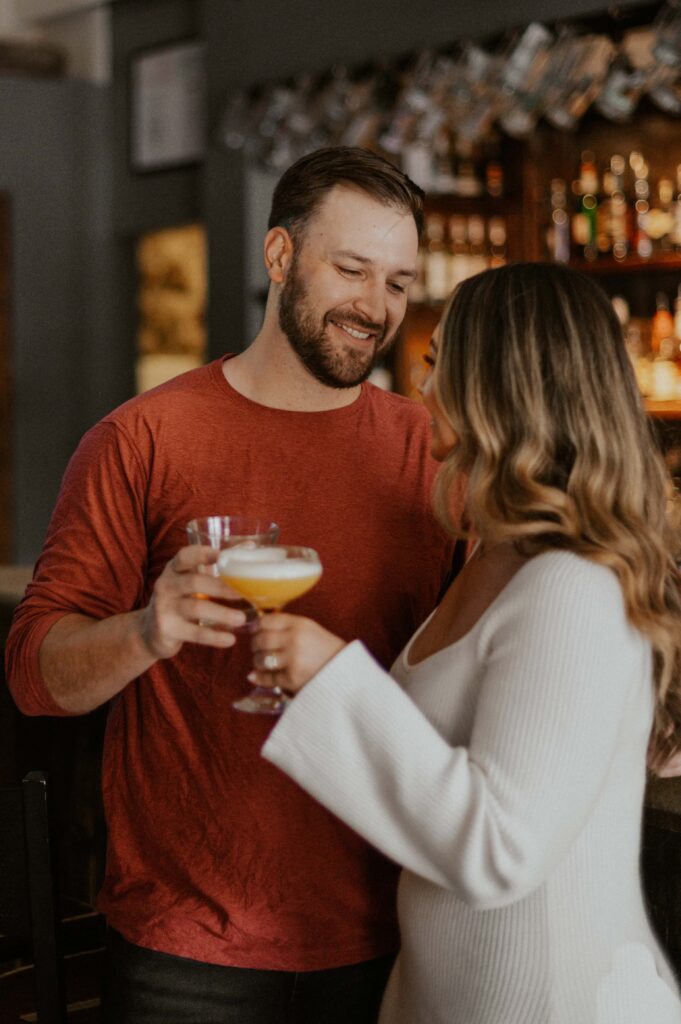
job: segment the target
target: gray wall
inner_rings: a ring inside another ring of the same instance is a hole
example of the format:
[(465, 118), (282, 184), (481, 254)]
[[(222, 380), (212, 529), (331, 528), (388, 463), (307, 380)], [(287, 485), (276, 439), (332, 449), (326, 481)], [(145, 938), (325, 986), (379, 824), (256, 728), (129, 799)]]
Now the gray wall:
[[(214, 91), (236, 85), (280, 78), (304, 70), (322, 70), (340, 63), (354, 63), (392, 57), (424, 47), (446, 45), (462, 38), (480, 39), (537, 20), (547, 23), (568, 16), (573, 17), (601, 12), (611, 5), (603, 0), (483, 0), (317, 0), (204, 0), (204, 34), (209, 43), (209, 77)], [(616, 5), (621, 8), (636, 6), (636, 0), (625, 0)]]
[(110, 124), (108, 94), (96, 86), (79, 82), (0, 78), (0, 190), (9, 194), (11, 202), (11, 227), (13, 430), (13, 548), (15, 562), (31, 562), (39, 548), (64, 467), (81, 434), (117, 395), (116, 379), (120, 366), (107, 378), (98, 376), (102, 352), (111, 338), (111, 295), (108, 268), (110, 191), (104, 140), (108, 138)]

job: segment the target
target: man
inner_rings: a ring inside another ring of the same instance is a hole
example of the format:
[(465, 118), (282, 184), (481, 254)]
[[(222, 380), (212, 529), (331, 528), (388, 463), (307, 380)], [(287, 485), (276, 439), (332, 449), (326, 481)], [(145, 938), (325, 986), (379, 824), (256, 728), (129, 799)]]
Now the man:
[[(9, 683), (18, 705), (29, 714), (81, 714), (110, 700), (102, 777), (109, 841), (106, 874), (99, 901), (110, 927), (106, 1020), (119, 1024), (201, 1022), (208, 1024), (363, 1024), (374, 1020), (397, 940), (394, 916), (395, 868), (259, 756), (272, 719), (233, 711), (231, 701), (245, 689), (252, 655), (231, 633), (196, 624), (207, 614), (196, 594), (225, 598), (224, 585), (199, 569), (214, 556), (207, 548), (185, 546), (185, 523), (200, 515), (246, 513), (277, 521), (283, 542), (307, 544), (319, 551), (325, 572), (318, 586), (292, 606), (348, 638), (361, 637), (381, 662), (388, 664), (433, 606), (450, 558), (450, 546), (432, 520), (429, 501), (433, 472), (425, 410), (363, 382), (393, 340), (405, 314), (407, 286), (415, 274), (422, 195), (414, 185), (390, 164), (363, 150), (336, 148), (311, 153), (287, 171), (276, 188), (263, 252), (271, 284), (262, 329), (247, 350), (175, 379), (115, 410), (85, 436), (67, 471), (35, 577), (15, 618), (7, 653)], [(232, 630), (244, 615), (214, 602), (209, 620)]]

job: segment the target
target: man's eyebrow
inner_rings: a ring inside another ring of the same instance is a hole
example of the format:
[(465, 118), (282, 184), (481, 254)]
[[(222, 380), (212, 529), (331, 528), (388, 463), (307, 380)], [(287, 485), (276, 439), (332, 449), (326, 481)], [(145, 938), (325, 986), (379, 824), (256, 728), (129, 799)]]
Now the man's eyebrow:
[[(363, 256), (351, 250), (336, 250), (331, 255), (335, 258), (344, 258), (356, 261), (364, 265), (371, 265), (375, 262), (371, 258)], [(391, 276), (408, 278), (413, 280), (416, 276), (416, 271), (412, 269), (396, 270)]]

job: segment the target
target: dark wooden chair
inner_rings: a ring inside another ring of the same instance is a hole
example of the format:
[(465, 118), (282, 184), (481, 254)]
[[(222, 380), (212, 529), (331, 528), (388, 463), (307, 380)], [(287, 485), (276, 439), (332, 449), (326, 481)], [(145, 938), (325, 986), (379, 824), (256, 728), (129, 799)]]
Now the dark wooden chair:
[(51, 827), (48, 778), (44, 772), (29, 772), (20, 785), (0, 787), (0, 962), (6, 969), (0, 975), (0, 1024), (35, 1021), (39, 1024), (65, 1024), (72, 1021), (93, 1024), (98, 1018), (103, 926), (102, 918), (89, 907), (70, 907), (64, 917), (58, 891)]

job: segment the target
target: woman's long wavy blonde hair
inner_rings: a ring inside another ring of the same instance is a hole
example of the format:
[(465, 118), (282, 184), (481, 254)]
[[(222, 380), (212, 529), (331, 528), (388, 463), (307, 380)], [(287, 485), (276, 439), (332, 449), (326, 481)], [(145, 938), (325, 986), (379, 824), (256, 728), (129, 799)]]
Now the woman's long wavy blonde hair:
[(554, 547), (570, 550), (610, 567), (619, 577), (630, 622), (650, 638), (654, 653), (656, 708), (649, 762), (653, 771), (681, 746), (681, 588), (677, 561), (681, 552), (680, 533), (672, 483), (645, 413), (619, 322), (604, 291), (585, 275), (558, 265), (527, 262), (488, 271), (461, 283), (450, 300), (442, 322), (435, 374), (436, 393), (459, 441), (441, 469), (436, 488), (436, 511), (452, 533), (465, 534), (452, 512), (453, 497), (462, 473), (467, 477), (466, 514), (484, 544), (510, 540), (524, 553), (532, 555)]

